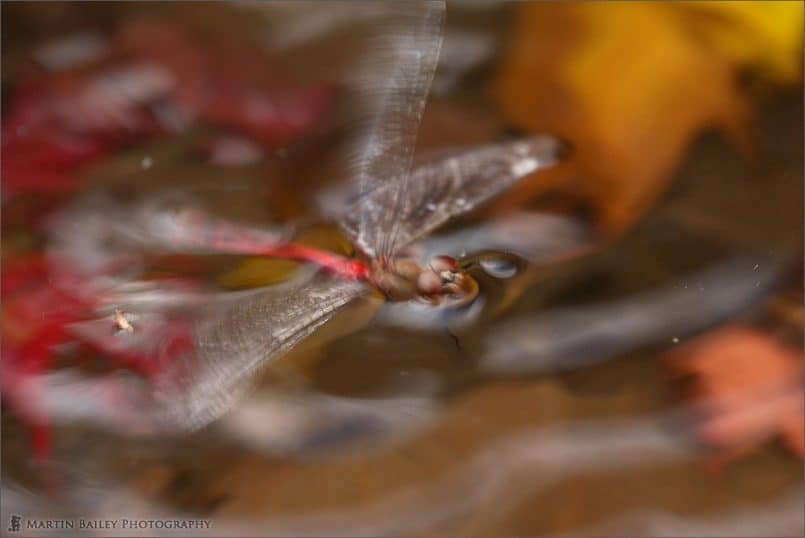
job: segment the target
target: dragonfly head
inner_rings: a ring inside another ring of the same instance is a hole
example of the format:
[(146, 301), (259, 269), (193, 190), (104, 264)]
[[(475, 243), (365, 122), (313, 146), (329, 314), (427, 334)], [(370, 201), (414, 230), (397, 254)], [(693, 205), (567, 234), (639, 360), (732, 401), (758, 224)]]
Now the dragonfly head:
[(417, 278), (417, 290), (421, 296), (440, 303), (445, 302), (451, 306), (463, 306), (473, 301), (477, 295), (479, 290), (477, 281), (464, 271), (456, 259), (448, 256), (434, 256), (419, 274)]
[(457, 307), (469, 304), (477, 296), (479, 288), (476, 280), (464, 271), (456, 260), (448, 256), (435, 256), (429, 262), (426, 267), (422, 268), (415, 262), (411, 260), (401, 260), (394, 263), (393, 269), (377, 270), (375, 274), (375, 282), (388, 298), (392, 300), (407, 300), (419, 297), (435, 304), (441, 304)]

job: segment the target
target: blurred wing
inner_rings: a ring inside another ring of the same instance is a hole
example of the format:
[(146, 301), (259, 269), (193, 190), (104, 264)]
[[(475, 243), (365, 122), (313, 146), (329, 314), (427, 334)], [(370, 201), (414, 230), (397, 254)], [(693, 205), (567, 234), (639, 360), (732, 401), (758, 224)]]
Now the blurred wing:
[[(395, 207), (394, 216), (396, 226), (391, 242), (394, 247), (402, 247), (427, 234), (451, 218), (471, 210), (496, 195), (506, 190), (523, 177), (558, 162), (564, 145), (557, 139), (549, 136), (487, 146), (417, 168), (401, 188), (402, 180), (398, 179), (379, 185), (377, 189), (367, 194), (360, 204), (367, 208), (373, 208), (378, 214), (374, 222), (389, 214), (388, 200), (394, 200)], [(378, 227), (362, 228), (367, 219), (365, 212), (356, 211), (345, 215), (340, 222), (343, 229), (353, 236), (356, 244), (370, 256), (381, 253), (376, 246), (384, 230)]]
[(342, 308), (362, 294), (367, 288), (360, 283), (336, 279), (328, 275), (321, 274), (301, 283), (295, 282), (270, 288), (236, 304), (215, 319), (201, 323), (196, 332), (193, 351), (171, 364), (157, 379), (157, 398), (164, 411), (164, 418), (171, 424), (190, 429), (201, 427), (214, 420), (227, 411), (243, 392), (248, 382), (260, 367), (270, 360), (280, 357), (326, 322)]
[(389, 13), (378, 21), (375, 37), (369, 45), (371, 51), (349, 82), (352, 96), (358, 108), (357, 127), (360, 133), (354, 150), (349, 156), (349, 165), (354, 183), (353, 198), (347, 202), (350, 220), (344, 223), (344, 231), (365, 253), (373, 257), (390, 254), (397, 207), (410, 170), (419, 125), (438, 60), (442, 39), (442, 28), (445, 7), (443, 2), (386, 3)]
[[(91, 195), (83, 198), (48, 219), (48, 253), (54, 264), (59, 267), (57, 274), (63, 274), (66, 269), (87, 277), (97, 277), (123, 269), (131, 272), (140, 265), (146, 251), (188, 253), (264, 254), (287, 241), (289, 227), (258, 227), (229, 221), (205, 212), (189, 197), (158, 197), (143, 203), (125, 204), (101, 195)], [(89, 285), (89, 280), (81, 283)]]

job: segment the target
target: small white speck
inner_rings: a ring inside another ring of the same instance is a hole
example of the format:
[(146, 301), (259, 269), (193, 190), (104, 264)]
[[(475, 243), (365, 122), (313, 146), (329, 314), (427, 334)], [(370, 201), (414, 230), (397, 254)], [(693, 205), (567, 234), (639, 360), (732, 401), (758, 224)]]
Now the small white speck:
[(675, 344), (679, 343), (679, 339), (678, 337), (674, 337), (673, 339), (672, 337), (672, 342)]
[(755, 264), (753, 268), (753, 270), (757, 270), (759, 268), (759, 264)]
[(437, 205), (436, 204), (431, 202), (426, 204), (426, 208), (430, 211), (434, 211), (437, 209)]
[(759, 280), (757, 283), (756, 281), (755, 287), (759, 287), (760, 283)]
[(148, 170), (153, 164), (153, 159), (150, 157), (144, 157), (141, 162), (141, 166), (143, 170)]

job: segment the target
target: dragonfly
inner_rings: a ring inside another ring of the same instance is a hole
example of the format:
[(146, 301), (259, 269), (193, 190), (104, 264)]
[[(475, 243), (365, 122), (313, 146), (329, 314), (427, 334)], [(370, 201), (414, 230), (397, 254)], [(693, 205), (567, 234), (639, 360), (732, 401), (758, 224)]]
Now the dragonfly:
[(405, 248), (453, 218), (474, 209), (532, 173), (558, 163), (564, 146), (559, 139), (548, 135), (479, 147), (413, 169), (412, 165), (417, 132), (437, 64), (442, 39), (445, 5), (441, 2), (394, 5), (392, 28), (378, 34), (386, 37), (373, 45), (373, 54), (353, 75), (352, 97), (361, 103), (360, 134), (349, 156), (351, 178), (348, 191), (336, 207), (325, 210), (356, 249), (357, 256), (349, 258), (297, 244), (264, 242), (259, 246), (243, 240), (234, 228), (207, 226), (212, 232), (197, 241), (197, 245), (224, 251), (293, 258), (318, 265), (324, 269), (302, 281), (271, 287), (237, 303), (216, 319), (202, 323), (196, 331), (194, 351), (174, 362), (156, 380), (156, 396), (165, 412), (163, 418), (182, 427), (201, 428), (227, 411), (243, 392), (243, 387), (264, 364), (284, 355), (353, 302), (378, 290), (389, 301), (420, 301), (435, 307), (468, 305), (478, 294), (478, 284), (453, 256), (436, 254), (424, 264), (408, 255)]
[[(210, 252), (295, 259), (318, 268), (288, 282), (235, 294), (199, 295), (157, 290), (159, 297), (145, 293), (102, 294), (91, 287), (109, 278), (77, 278), (64, 287), (84, 291), (95, 309), (105, 308), (109, 315), (80, 325), (74, 333), (112, 356), (122, 355), (139, 364), (150, 355), (159, 366), (147, 369), (151, 404), (147, 411), (162, 428), (172, 431), (201, 429), (226, 413), (247, 391), (260, 369), (279, 359), (353, 303), (377, 294), (390, 301), (419, 303), (435, 309), (470, 305), (479, 295), (479, 285), (453, 253), (436, 253), (423, 261), (411, 247), (445, 223), (484, 204), (525, 177), (559, 162), (565, 146), (559, 139), (548, 135), (476, 147), (417, 167), (413, 166), (417, 134), (439, 57), (445, 13), (444, 2), (389, 3), (375, 26), (370, 50), (345, 81), (353, 113), (354, 143), (346, 154), (350, 177), (346, 188), (336, 196), (321, 197), (321, 216), (334, 222), (354, 247), (355, 255), (349, 257), (288, 240), (285, 233), (245, 226), (186, 208), (142, 212), (130, 221), (119, 216), (99, 218), (96, 228), (117, 240), (128, 239), (143, 246), (182, 252)], [(81, 246), (87, 242), (86, 229), (72, 222), (55, 227)], [(97, 257), (79, 253), (72, 265), (97, 261)], [(185, 314), (193, 321), (180, 320), (180, 330), (173, 331), (173, 320)]]

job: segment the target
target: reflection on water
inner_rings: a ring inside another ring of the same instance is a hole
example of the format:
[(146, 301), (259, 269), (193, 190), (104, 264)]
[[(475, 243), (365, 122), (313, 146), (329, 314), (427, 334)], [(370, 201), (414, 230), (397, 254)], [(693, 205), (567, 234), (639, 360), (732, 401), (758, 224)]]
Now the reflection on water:
[[(795, 279), (802, 240), (802, 127), (790, 120), (802, 111), (798, 99), (779, 98), (760, 107), (757, 144), (777, 157), (752, 169), (712, 138), (701, 139), (679, 172), (672, 192), (625, 236), (602, 242), (586, 213), (505, 199), (488, 211), (466, 218), (412, 247), (412, 255), (425, 260), (437, 252), (458, 255), (481, 284), (482, 297), (466, 309), (448, 310), (368, 299), (340, 313), (316, 335), (267, 367), (248, 397), (210, 427), (191, 433), (159, 432), (146, 417), (141, 379), (94, 363), (39, 372), (17, 387), (18, 398), (37, 400), (55, 425), (53, 462), (34, 462), (26, 429), (6, 404), (3, 413), (3, 527), (11, 514), (43, 518), (211, 519), (210, 535), (570, 535), (794, 535), (802, 533), (802, 462), (773, 444), (752, 444), (752, 455), (716, 474), (706, 470), (718, 453), (694, 435), (702, 410), (679, 397), (686, 389), (672, 378), (663, 358), (703, 332), (734, 321), (766, 329), (783, 340), (801, 339), (801, 320), (788, 328), (769, 305), (774, 299), (801, 302), (801, 279)], [(244, 300), (252, 287), (308, 278), (307, 270), (292, 262), (217, 255), (195, 248), (199, 223), (226, 222), (233, 228), (216, 227), (218, 241), (268, 242), (282, 234), (337, 252), (349, 251), (342, 238), (307, 211), (322, 184), (341, 173), (337, 147), (343, 133), (331, 125), (299, 123), (292, 132), (244, 118), (225, 106), (209, 111), (190, 85), (152, 113), (165, 124), (136, 140), (104, 147), (104, 156), (76, 173), (82, 184), (69, 196), (44, 189), (35, 198), (24, 184), (3, 201), (4, 270), (12, 253), (48, 252), (48, 263), (82, 269), (71, 285), (77, 295), (92, 295), (95, 286), (117, 290), (104, 306), (110, 320), (122, 296), (136, 337), (158, 348), (183, 318)], [(506, 7), (470, 5), (448, 21), (445, 52), (436, 79), (437, 95), (426, 110), (419, 153), (504, 139), (506, 124), (484, 99), (478, 74), (493, 67), (497, 27), (505, 23)], [(272, 45), (289, 52), (301, 46), (311, 74), (334, 53), (306, 51), (302, 43), (325, 30), (343, 34), (373, 18), (372, 10), (360, 5), (334, 15), (294, 18), (299, 7), (289, 4), (263, 20), (244, 7), (162, 8), (169, 17), (205, 28), (218, 20), (261, 35), (272, 21), (298, 21)], [(95, 59), (109, 40), (84, 32), (64, 47), (38, 49), (36, 60), (50, 68)], [(4, 25), (4, 94), (26, 78), (29, 38)], [(6, 9), (4, 19), (49, 21), (74, 30), (76, 14), (68, 7)], [(188, 76), (204, 71), (191, 45), (174, 35), (177, 69)], [(91, 124), (132, 120), (128, 101), (103, 107)], [(83, 25), (105, 28), (120, 15), (113, 8), (92, 8)], [(89, 321), (74, 328), (87, 341), (109, 342), (104, 325)], [(180, 102), (203, 124), (175, 133)], [(142, 529), (124, 535), (199, 535), (199, 531)], [(57, 497), (45, 496), (42, 475), (62, 478)], [(13, 325), (26, 311), (4, 309), (4, 324)], [(144, 77), (138, 89), (163, 92), (156, 79)], [(116, 9), (130, 16), (149, 8), (125, 5)], [(159, 255), (139, 255), (143, 245), (160, 246)], [(79, 533), (119, 536), (120, 528)], [(470, 43), (468, 56), (456, 55), (457, 43)], [(78, 354), (72, 345), (60, 343), (64, 357)], [(170, 305), (170, 310), (148, 314), (153, 304)], [(266, 81), (236, 78), (235, 82), (258, 86)]]

